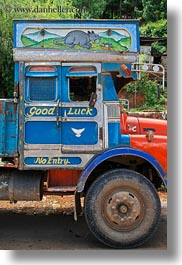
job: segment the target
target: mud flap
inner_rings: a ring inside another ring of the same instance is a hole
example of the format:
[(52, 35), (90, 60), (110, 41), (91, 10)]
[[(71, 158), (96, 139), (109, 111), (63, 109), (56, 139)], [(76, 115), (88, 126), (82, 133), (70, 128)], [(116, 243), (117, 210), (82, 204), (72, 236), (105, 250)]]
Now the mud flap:
[(81, 202), (80, 195), (81, 194), (77, 192), (77, 189), (74, 194), (74, 220), (77, 221), (78, 219), (78, 215), (80, 215), (82, 211)]

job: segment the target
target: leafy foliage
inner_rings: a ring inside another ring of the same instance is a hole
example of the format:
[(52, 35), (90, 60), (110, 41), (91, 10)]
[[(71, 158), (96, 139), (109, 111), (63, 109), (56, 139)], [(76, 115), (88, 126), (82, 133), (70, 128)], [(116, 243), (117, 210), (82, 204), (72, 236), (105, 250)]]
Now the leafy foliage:
[(142, 13), (142, 18), (145, 23), (148, 23), (150, 21), (154, 22), (163, 19), (167, 19), (167, 0), (142, 0), (142, 4), (143, 8)]
[(157, 41), (153, 43), (152, 42), (151, 50), (151, 54), (154, 55), (159, 56), (165, 54), (167, 51), (167, 45), (166, 41)]
[(151, 51), (152, 55), (161, 55), (166, 53), (167, 49), (167, 20), (163, 19), (156, 22), (150, 22), (140, 28), (140, 32), (142, 36), (153, 37), (157, 37), (162, 39), (153, 43), (152, 42)]
[(160, 97), (159, 94), (159, 89), (161, 89), (155, 81), (150, 81), (147, 74), (142, 74), (140, 80), (130, 83), (127, 85), (126, 90), (129, 93), (142, 92), (144, 95), (144, 101), (140, 109), (152, 109), (159, 110), (165, 108), (165, 101), (166, 95), (160, 94)]
[(160, 20), (156, 22), (149, 22), (146, 24), (140, 27), (140, 31), (141, 35), (151, 37), (167, 37), (167, 20), (165, 19), (161, 20)]
[(75, 14), (75, 18), (80, 18), (84, 19), (93, 18), (98, 19), (102, 17), (106, 6), (106, 0), (91, 0), (93, 1), (87, 0), (73, 0), (72, 3), (75, 8), (76, 6), (76, 10), (77, 12)]
[(112, 0), (110, 1), (106, 1), (106, 4), (105, 9), (103, 13), (103, 18), (112, 18), (110, 19), (119, 18), (137, 18), (140, 11), (142, 12), (143, 7), (142, 4), (142, 0), (119, 0), (121, 1), (116, 0)]

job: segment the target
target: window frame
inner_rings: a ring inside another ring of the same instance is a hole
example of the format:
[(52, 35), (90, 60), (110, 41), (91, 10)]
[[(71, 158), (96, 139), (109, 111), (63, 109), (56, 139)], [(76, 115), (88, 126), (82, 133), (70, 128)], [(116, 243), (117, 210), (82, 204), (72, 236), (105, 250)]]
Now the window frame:
[[(58, 96), (58, 73), (56, 67), (54, 67), (55, 69), (55, 71), (29, 71), (31, 70), (31, 66), (28, 66), (26, 70), (25, 76), (26, 80), (25, 81), (25, 101), (28, 102), (37, 102), (35, 103), (41, 102), (41, 103), (45, 102), (49, 103), (50, 102), (55, 102), (57, 100)], [(50, 78), (55, 77), (55, 84), (54, 95), (54, 99), (48, 100), (37, 100), (33, 99), (33, 101), (30, 97), (30, 80), (31, 76), (33, 78)], [(40, 66), (36, 66), (38, 67), (42, 67), (41, 64)]]
[[(71, 67), (70, 67), (69, 71), (66, 75), (66, 76), (68, 79), (68, 98), (70, 102), (89, 102), (89, 100), (73, 100), (71, 99), (70, 82), (70, 78), (75, 77), (86, 77), (84, 78), (89, 77), (87, 78), (92, 77), (96, 77), (95, 84), (95, 94), (97, 89), (98, 77), (97, 68), (94, 66), (73, 66)], [(91, 68), (94, 70), (92, 71), (83, 71), (84, 67), (85, 69), (87, 68)], [(79, 70), (79, 68), (83, 70), (82, 71), (70, 71), (74, 68), (77, 68)]]

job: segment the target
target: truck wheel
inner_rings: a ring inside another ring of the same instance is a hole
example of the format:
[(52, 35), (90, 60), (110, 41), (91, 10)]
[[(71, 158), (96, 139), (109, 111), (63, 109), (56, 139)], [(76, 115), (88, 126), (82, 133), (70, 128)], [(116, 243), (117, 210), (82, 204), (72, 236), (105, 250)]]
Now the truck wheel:
[(107, 245), (114, 248), (129, 248), (138, 247), (151, 237), (157, 228), (160, 219), (161, 207), (160, 200), (156, 190), (150, 181), (142, 175), (134, 171), (126, 169), (118, 169), (109, 171), (99, 177), (90, 187), (86, 195), (84, 208), (85, 218), (89, 228), (98, 240)]

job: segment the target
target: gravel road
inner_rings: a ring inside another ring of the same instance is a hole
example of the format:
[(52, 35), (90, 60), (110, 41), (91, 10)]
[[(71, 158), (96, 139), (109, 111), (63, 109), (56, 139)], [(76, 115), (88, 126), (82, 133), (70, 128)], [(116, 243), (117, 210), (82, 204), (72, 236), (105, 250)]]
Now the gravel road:
[[(51, 250), (61, 250), (72, 249), (76, 250), (101, 249), (106, 249), (108, 248), (96, 240), (90, 232), (87, 226), (83, 215), (79, 217), (77, 222), (74, 221), (73, 216), (73, 197), (71, 196), (60, 197), (56, 196), (47, 196), (40, 202), (19, 202), (15, 204), (11, 204), (8, 202), (0, 202), (0, 250), (42, 250), (46, 249)], [(158, 230), (150, 241), (149, 241), (144, 245), (139, 248), (142, 249), (160, 249), (164, 250), (167, 249), (167, 193), (160, 193), (160, 197), (162, 205), (162, 212), (161, 221)]]

